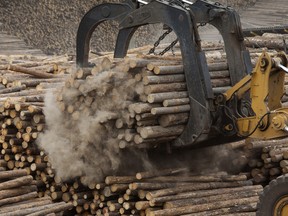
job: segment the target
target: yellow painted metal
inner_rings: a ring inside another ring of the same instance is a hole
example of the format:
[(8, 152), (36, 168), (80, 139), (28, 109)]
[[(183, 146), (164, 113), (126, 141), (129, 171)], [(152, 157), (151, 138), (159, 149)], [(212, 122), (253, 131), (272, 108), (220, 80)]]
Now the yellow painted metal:
[(275, 203), (274, 207), (273, 216), (287, 216), (288, 214), (288, 197), (287, 195), (282, 197)]
[(285, 54), (281, 53), (277, 58), (273, 59), (264, 51), (260, 57), (252, 73), (244, 78), (224, 94), (226, 102), (235, 96), (240, 100), (246, 92), (250, 90), (251, 107), (255, 114), (255, 116), (246, 117), (237, 119), (238, 132), (240, 136), (249, 136), (253, 138), (269, 139), (283, 136), (287, 136), (288, 112), (288, 108), (282, 108), (281, 99), (284, 93), (285, 72), (277, 68), (277, 63), (284, 63), (287, 67), (287, 58)]
[(224, 93), (225, 99), (227, 101), (231, 99), (234, 94), (235, 96), (236, 92), (237, 92), (244, 88), (248, 90), (246, 90), (247, 92), (250, 88), (251, 75), (249, 75), (251, 74), (247, 75), (232, 87)]
[[(275, 138), (287, 136), (287, 132), (283, 130), (279, 130), (279, 128), (272, 123), (272, 118), (276, 117), (283, 114), (276, 112), (268, 115), (267, 116), (268, 122), (271, 122), (268, 126), (265, 127), (265, 125), (261, 127), (262, 126), (259, 127), (258, 123), (260, 119), (255, 116), (243, 118), (240, 118), (237, 120), (238, 132), (240, 136), (248, 136), (252, 138), (266, 139), (270, 139)], [(288, 108), (283, 109), (288, 113)], [(288, 115), (284, 114), (286, 117), (288, 117)], [(263, 128), (263, 129), (260, 128), (264, 127)]]
[(285, 129), (286, 126), (287, 128), (288, 121), (288, 117), (285, 113), (283, 114), (279, 113), (281, 114), (279, 114), (272, 118), (272, 123), (274, 126), (276, 130), (281, 130)]

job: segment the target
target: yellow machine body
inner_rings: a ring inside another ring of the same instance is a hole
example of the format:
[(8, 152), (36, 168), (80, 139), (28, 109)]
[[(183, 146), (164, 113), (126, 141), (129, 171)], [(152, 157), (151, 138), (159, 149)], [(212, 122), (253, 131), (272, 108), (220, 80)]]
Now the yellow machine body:
[(256, 115), (237, 119), (238, 135), (244, 137), (248, 137), (263, 139), (268, 139), (287, 136), (288, 126), (288, 108), (282, 108), (281, 99), (284, 93), (285, 71), (282, 70), (280, 66), (285, 67), (287, 66), (287, 56), (283, 53), (279, 53), (275, 58), (271, 58), (268, 53), (264, 51), (260, 57), (252, 73), (245, 77), (225, 93), (224, 94), (226, 102), (233, 97), (237, 97), (239, 99), (243, 98), (246, 93), (250, 90), (251, 108)]

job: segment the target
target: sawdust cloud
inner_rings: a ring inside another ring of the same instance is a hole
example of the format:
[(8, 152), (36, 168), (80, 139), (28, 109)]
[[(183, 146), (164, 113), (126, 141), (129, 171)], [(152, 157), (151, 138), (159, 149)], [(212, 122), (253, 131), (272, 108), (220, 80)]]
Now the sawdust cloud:
[[(128, 110), (125, 109), (137, 94), (135, 91), (142, 91), (142, 87), (137, 85), (134, 79), (130, 78), (127, 73), (124, 73), (114, 68), (113, 71), (108, 69), (97, 74), (90, 79), (86, 79), (86, 85), (88, 87), (81, 92), (82, 97), (84, 92), (85, 97), (93, 97), (93, 103), (86, 105), (84, 100), (79, 107), (79, 118), (75, 119), (69, 114), (60, 110), (57, 100), (57, 95), (51, 92), (46, 95), (44, 112), (46, 119), (47, 130), (39, 136), (38, 142), (39, 146), (45, 150), (49, 157), (50, 162), (56, 170), (56, 175), (63, 180), (84, 176), (84, 183), (101, 181), (105, 176), (117, 173), (122, 162), (127, 167), (132, 165), (137, 168), (137, 160), (140, 168), (152, 166), (148, 162), (146, 154), (143, 150), (141, 154), (135, 150), (129, 150), (129, 154), (120, 152), (117, 136), (113, 121), (107, 121), (112, 115), (123, 116), (128, 116)], [(63, 101), (67, 104), (78, 104), (80, 91), (64, 89), (61, 94)]]
[[(46, 120), (46, 127), (45, 132), (40, 135), (38, 139), (38, 143), (41, 148), (45, 150), (53, 167), (56, 171), (56, 175), (64, 181), (73, 178), (82, 177), (83, 183), (90, 184), (88, 183), (103, 181), (104, 177), (108, 175), (129, 175), (139, 171), (153, 171), (168, 168), (188, 167), (193, 173), (207, 174), (220, 171), (235, 172), (242, 169), (245, 163), (237, 163), (237, 158), (241, 157), (241, 152), (227, 149), (225, 146), (219, 146), (196, 149), (184, 149), (176, 150), (171, 153), (156, 149), (148, 152), (142, 149), (138, 150), (134, 149), (119, 149), (119, 141), (117, 137), (119, 130), (115, 128), (115, 121), (110, 121), (111, 116), (122, 116), (124, 119), (129, 116), (127, 108), (131, 102), (136, 100), (143, 90), (143, 86), (138, 83), (127, 73), (121, 72), (121, 67), (112, 70), (108, 69), (101, 72), (85, 80), (85, 87), (82, 91), (65, 88), (59, 93), (66, 105), (71, 105), (78, 106), (78, 116), (76, 119), (70, 113), (61, 111), (61, 105), (57, 99), (59, 95), (51, 92), (46, 95), (44, 113)], [(93, 101), (87, 102), (86, 98), (93, 98)], [(79, 103), (80, 98), (84, 99)]]
[[(150, 161), (153, 165), (153, 168), (159, 170), (169, 168), (180, 168), (185, 167), (189, 169), (191, 174), (200, 175), (208, 175), (212, 173), (221, 172), (231, 174), (238, 174), (246, 170), (247, 168), (248, 159), (246, 157), (243, 149), (241, 146), (237, 148), (231, 148), (230, 143), (214, 146), (208, 146), (193, 148), (175, 149), (170, 153), (159, 152), (155, 151), (149, 153), (149, 157)], [(245, 142), (243, 141), (237, 141), (240, 142)], [(210, 142), (213, 143), (213, 141)], [(161, 157), (158, 156), (161, 155)]]

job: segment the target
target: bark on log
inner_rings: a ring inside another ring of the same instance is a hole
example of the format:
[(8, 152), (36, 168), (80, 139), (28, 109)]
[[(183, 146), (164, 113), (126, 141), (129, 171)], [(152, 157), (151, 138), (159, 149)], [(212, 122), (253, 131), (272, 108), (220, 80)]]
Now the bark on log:
[(7, 198), (16, 196), (29, 193), (32, 192), (37, 191), (37, 187), (34, 185), (30, 186), (27, 186), (13, 189), (1, 190), (0, 193), (0, 200)]
[(254, 186), (247, 186), (232, 188), (225, 188), (209, 190), (201, 190), (197, 191), (187, 192), (180, 193), (176, 195), (172, 195), (156, 197), (152, 199), (149, 201), (150, 205), (151, 206), (155, 206), (155, 204), (159, 204), (164, 203), (168, 201), (178, 200), (185, 199), (190, 199), (192, 200), (196, 198), (200, 198), (204, 197), (213, 196), (221, 194), (225, 194), (249, 191), (253, 190), (258, 191), (260, 191), (264, 188), (260, 185), (256, 185)]
[(172, 215), (180, 215), (190, 213), (196, 213), (201, 211), (205, 211), (215, 209), (225, 208), (234, 206), (248, 204), (253, 202), (257, 202), (259, 198), (256, 196), (257, 197), (253, 197), (241, 199), (234, 199), (226, 201), (220, 201), (209, 204), (205, 204), (192, 206), (188, 206), (176, 208), (160, 210), (152, 212), (147, 216), (159, 216), (163, 215), (167, 216)]
[(143, 179), (150, 178), (158, 176), (174, 175), (176, 174), (188, 172), (188, 168), (181, 168), (177, 169), (167, 169), (154, 171), (140, 172), (136, 173), (136, 178), (139, 180)]
[(154, 115), (158, 115), (171, 114), (182, 113), (191, 111), (190, 110), (190, 105), (187, 104), (187, 105), (174, 106), (170, 107), (159, 107), (153, 108), (151, 109), (151, 113)]
[(33, 179), (33, 177), (29, 175), (30, 176), (25, 176), (19, 177), (15, 179), (0, 183), (0, 190), (3, 190), (17, 187), (22, 186), (23, 186), (27, 185), (31, 183)]
[(150, 95), (148, 94), (154, 93), (169, 92), (178, 91), (182, 91), (187, 89), (186, 83), (183, 83), (179, 82), (177, 83), (159, 84), (148, 85), (144, 87), (144, 90), (145, 94)]
[(185, 124), (188, 121), (189, 115), (188, 113), (182, 113), (178, 114), (173, 114), (163, 115), (158, 119), (159, 125), (163, 127), (167, 127), (175, 125)]
[(151, 103), (156, 103), (163, 102), (163, 101), (168, 99), (172, 99), (187, 98), (188, 96), (188, 92), (184, 91), (180, 92), (169, 92), (161, 93), (149, 94), (147, 98), (148, 102)]
[(30, 199), (38, 197), (38, 196), (37, 192), (32, 192), (30, 193), (21, 195), (7, 198), (0, 200), (0, 206), (6, 205), (7, 204), (16, 203), (27, 200), (28, 199)]
[(173, 106), (182, 105), (189, 104), (190, 101), (189, 98), (178, 98), (176, 99), (167, 99), (163, 101), (163, 106), (165, 107), (169, 107)]
[(238, 182), (218, 182), (204, 183), (200, 183), (196, 185), (190, 186), (185, 186), (176, 188), (172, 188), (160, 190), (157, 190), (152, 192), (148, 192), (146, 196), (147, 199), (150, 200), (156, 197), (164, 196), (169, 195), (175, 194), (187, 191), (191, 191), (209, 189), (225, 188), (232, 187), (247, 186), (252, 185), (252, 181), (242, 181)]
[(200, 198), (188, 199), (184, 199), (172, 201), (169, 201), (164, 204), (164, 209), (172, 208), (176, 208), (180, 207), (187, 206), (195, 205), (212, 203), (220, 200), (223, 201), (225, 201), (238, 198), (239, 199), (247, 198), (252, 197), (258, 196), (258, 193), (261, 191), (250, 190), (252, 191), (247, 191), (243, 192), (243, 191), (235, 193), (229, 194), (223, 194), (211, 196)]
[(8, 67), (8, 71), (9, 70), (22, 73), (28, 74), (36, 77), (43, 78), (53, 78), (56, 76), (51, 74), (39, 72), (35, 70), (19, 66), (15, 65), (9, 65)]
[(141, 137), (145, 139), (161, 137), (166, 136), (172, 136), (179, 135), (183, 132), (184, 128), (185, 127), (181, 125), (179, 126), (175, 126), (169, 127), (163, 128), (165, 127), (157, 126), (145, 127), (141, 129), (140, 133)]
[(180, 74), (176, 75), (171, 75), (155, 76), (148, 76), (143, 78), (143, 83), (144, 85), (153, 84), (167, 83), (171, 83), (184, 82), (185, 80), (185, 76), (183, 74)]
[[(45, 199), (41, 198), (33, 199), (29, 200), (29, 202), (26, 202), (16, 203), (17, 207), (17, 209), (21, 209), (21, 210), (30, 208), (34, 208), (39, 206), (43, 206), (49, 204), (51, 204), (52, 201), (50, 197), (45, 197)], [(0, 212), (0, 214), (7, 214), (13, 212), (15, 210), (15, 206), (14, 205), (10, 205), (6, 207), (5, 206), (1, 207)]]

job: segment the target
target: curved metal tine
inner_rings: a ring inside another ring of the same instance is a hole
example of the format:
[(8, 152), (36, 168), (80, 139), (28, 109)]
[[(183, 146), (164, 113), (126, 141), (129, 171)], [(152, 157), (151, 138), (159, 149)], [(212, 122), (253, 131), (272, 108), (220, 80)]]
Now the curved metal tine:
[[(246, 75), (252, 68), (250, 56), (244, 44), (244, 40), (240, 18), (236, 11), (230, 8), (225, 7), (210, 1), (200, 0), (189, 6), (190, 10), (193, 14), (195, 19), (195, 22), (200, 23), (208, 23), (214, 26), (219, 32), (223, 38), (225, 50), (227, 54), (227, 60), (229, 67), (230, 76), (231, 84), (234, 85)], [(233, 34), (230, 33), (233, 32)]]
[(92, 34), (99, 24), (105, 21), (110, 20), (116, 20), (120, 21), (130, 12), (134, 9), (132, 4), (126, 3), (104, 3), (93, 8), (85, 14), (80, 23), (77, 34), (76, 49), (76, 63), (81, 67), (85, 67), (89, 66), (88, 60), (89, 54), (90, 39)]
[[(163, 1), (159, 1), (155, 0), (144, 6), (130, 13), (129, 16), (124, 19), (120, 25), (123, 29), (136, 27), (148, 24), (163, 23), (173, 29), (179, 40), (181, 52), (187, 87), (189, 93), (191, 110), (195, 111), (190, 113), (190, 119), (184, 131), (174, 144), (181, 146), (193, 143), (200, 134), (209, 126), (210, 116), (208, 108), (207, 109), (208, 104), (206, 99), (204, 90), (209, 87), (202, 82), (202, 72), (199, 66), (199, 54), (195, 46), (192, 21), (191, 23), (191, 14), (186, 10), (174, 4), (174, 6)], [(193, 122), (200, 122), (202, 123), (196, 126)]]
[(137, 29), (139, 27), (131, 27), (133, 28), (128, 28), (122, 29), (120, 30), (117, 37), (116, 46), (114, 52), (114, 58), (123, 58), (127, 55), (127, 51), (129, 47), (130, 41), (133, 35)]

